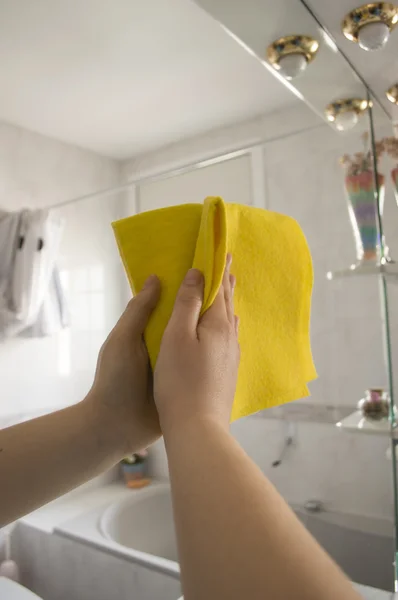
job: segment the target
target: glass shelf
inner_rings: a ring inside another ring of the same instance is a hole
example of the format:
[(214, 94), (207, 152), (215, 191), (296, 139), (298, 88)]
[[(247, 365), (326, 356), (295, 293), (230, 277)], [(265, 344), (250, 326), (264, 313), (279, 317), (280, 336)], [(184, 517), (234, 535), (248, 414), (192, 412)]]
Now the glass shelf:
[(296, 402), (283, 405), (267, 409), (254, 414), (251, 418), (257, 418), (295, 422), (326, 424), (336, 426), (348, 432), (362, 433), (366, 434), (388, 436), (398, 440), (398, 428), (391, 428), (389, 419), (384, 419), (377, 421), (373, 421), (365, 418), (360, 410), (353, 411), (353, 406), (344, 406), (322, 405), (310, 403)]
[(390, 422), (388, 419), (384, 419), (377, 421), (366, 419), (360, 410), (358, 410), (341, 419), (335, 425), (343, 430), (367, 434), (398, 437), (398, 431), (392, 427)]
[(275, 419), (293, 422), (319, 423), (335, 425), (337, 421), (342, 420), (352, 413), (353, 406), (343, 406), (325, 405), (306, 402), (293, 402), (279, 406), (260, 411), (252, 416), (256, 418), (271, 419)]
[(382, 274), (386, 276), (390, 281), (398, 283), (398, 264), (393, 260), (382, 263), (361, 263), (353, 264), (348, 268), (335, 271), (329, 271), (326, 276), (329, 280), (370, 275), (376, 275), (378, 276)]

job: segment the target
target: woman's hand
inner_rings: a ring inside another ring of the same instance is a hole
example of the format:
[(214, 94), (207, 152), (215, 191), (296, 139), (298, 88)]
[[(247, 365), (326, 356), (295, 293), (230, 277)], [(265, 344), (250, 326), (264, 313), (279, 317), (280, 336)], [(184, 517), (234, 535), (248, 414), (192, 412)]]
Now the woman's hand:
[(200, 317), (202, 304), (204, 283), (202, 274), (196, 270), (190, 270), (184, 280), (179, 291), (171, 318), (164, 334), (154, 376), (155, 399), (164, 435), (175, 427), (180, 428), (192, 421), (215, 421), (228, 429), (235, 390), (239, 361), (238, 328), (238, 318), (234, 315), (233, 296), (235, 280), (230, 271), (231, 259), (229, 255), (221, 287), (213, 305)]
[(158, 301), (160, 293), (160, 284), (158, 279), (152, 275), (147, 281), (142, 291), (130, 301), (123, 314), (101, 348), (94, 383), (86, 400), (90, 405), (95, 419), (102, 431), (102, 436), (112, 437), (125, 454), (145, 448), (161, 436), (157, 412), (153, 398), (152, 376), (147, 352), (143, 337), (144, 330), (152, 312)]

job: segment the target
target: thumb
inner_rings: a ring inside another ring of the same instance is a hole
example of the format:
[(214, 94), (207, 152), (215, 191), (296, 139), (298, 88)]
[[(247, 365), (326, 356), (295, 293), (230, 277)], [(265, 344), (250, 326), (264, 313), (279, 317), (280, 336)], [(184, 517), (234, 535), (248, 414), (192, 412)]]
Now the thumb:
[(173, 311), (170, 322), (174, 326), (191, 331), (195, 331), (197, 327), (202, 306), (204, 282), (202, 273), (196, 269), (190, 269), (184, 279), (181, 285), (176, 298)]
[(146, 281), (142, 289), (128, 304), (122, 318), (127, 327), (136, 334), (143, 334), (149, 319), (153, 311), (156, 306), (160, 296), (160, 280), (152, 274)]

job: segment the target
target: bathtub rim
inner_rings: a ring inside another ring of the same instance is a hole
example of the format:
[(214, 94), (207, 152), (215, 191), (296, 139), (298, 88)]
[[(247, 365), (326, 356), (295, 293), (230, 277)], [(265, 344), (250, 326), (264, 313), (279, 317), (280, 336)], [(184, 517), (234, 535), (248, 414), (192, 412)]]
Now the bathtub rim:
[[(100, 532), (104, 538), (122, 546), (122, 547), (126, 547), (115, 540), (107, 533), (104, 525), (104, 521), (109, 519), (113, 516), (116, 516), (118, 511), (131, 504), (142, 502), (147, 498), (155, 496), (159, 494), (159, 492), (168, 492), (171, 496), (171, 486), (165, 483), (159, 483), (155, 485), (149, 485), (148, 487), (135, 490), (134, 496), (128, 496), (110, 503), (103, 511), (103, 513), (99, 521), (98, 527)], [(174, 560), (169, 562), (175, 562)]]
[(99, 527), (101, 516), (110, 508), (123, 502), (130, 504), (133, 500), (133, 495), (142, 496), (144, 492), (163, 490), (171, 487), (166, 483), (160, 483), (154, 482), (150, 487), (139, 490), (128, 490), (124, 486), (120, 486), (120, 494), (110, 502), (104, 503), (82, 513), (78, 516), (63, 522), (53, 528), (53, 534), (87, 545), (91, 547), (111, 554), (126, 561), (137, 564), (150, 570), (154, 570), (176, 579), (180, 580), (180, 568), (178, 563), (164, 558), (127, 547), (104, 536)]
[(114, 539), (107, 531), (107, 523), (113, 518), (117, 518), (119, 512), (126, 507), (144, 502), (146, 498), (152, 498), (165, 493), (171, 497), (171, 486), (166, 483), (158, 483), (158, 484), (137, 490), (135, 496), (128, 496), (113, 502), (104, 509), (98, 520), (97, 525), (100, 533), (105, 540), (121, 548), (126, 550), (137, 558), (137, 560), (146, 560), (154, 566), (160, 566), (170, 572), (180, 573), (179, 563), (175, 561), (153, 554), (135, 549), (125, 545)]

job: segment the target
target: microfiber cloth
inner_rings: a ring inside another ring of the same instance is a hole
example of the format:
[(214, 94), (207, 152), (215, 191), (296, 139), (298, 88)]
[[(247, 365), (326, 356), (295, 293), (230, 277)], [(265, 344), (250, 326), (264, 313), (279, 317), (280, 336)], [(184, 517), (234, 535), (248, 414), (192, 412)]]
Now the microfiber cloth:
[(144, 333), (152, 367), (155, 367), (163, 333), (170, 317), (178, 289), (187, 271), (192, 267), (201, 270), (205, 280), (203, 313), (212, 305), (221, 284), (228, 251), (233, 255), (232, 271), (237, 280), (234, 299), (236, 313), (240, 319), (239, 337), (241, 356), (236, 393), (232, 414), (232, 420), (309, 395), (307, 383), (316, 377), (310, 346), (309, 332), (310, 310), (313, 276), (311, 256), (302, 230), (294, 219), (271, 211), (239, 204), (225, 204), (221, 198), (209, 197), (203, 204), (186, 204), (142, 213), (113, 223), (114, 232), (133, 293), (139, 292), (149, 274), (155, 274), (161, 279), (162, 289), (160, 300)]

